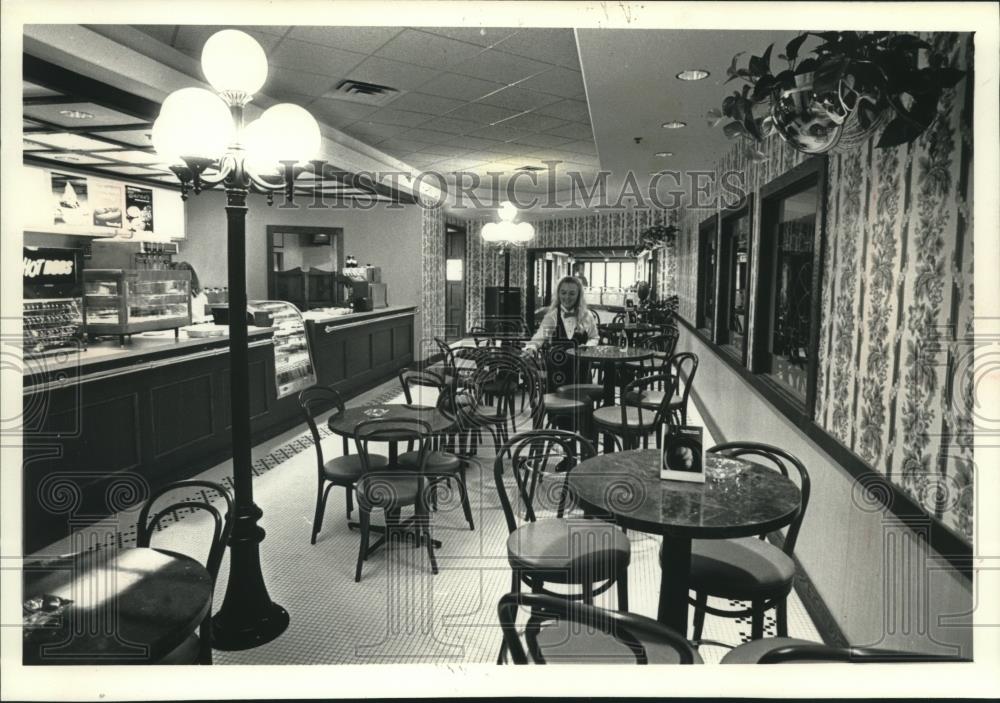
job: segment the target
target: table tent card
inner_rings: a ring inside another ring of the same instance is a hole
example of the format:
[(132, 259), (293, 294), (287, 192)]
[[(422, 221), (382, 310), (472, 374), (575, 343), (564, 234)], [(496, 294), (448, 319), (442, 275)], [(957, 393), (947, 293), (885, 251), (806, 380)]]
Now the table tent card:
[(660, 474), (660, 479), (693, 482), (705, 482), (705, 462), (703, 442), (703, 428), (699, 426), (673, 426), (666, 423), (663, 428)]

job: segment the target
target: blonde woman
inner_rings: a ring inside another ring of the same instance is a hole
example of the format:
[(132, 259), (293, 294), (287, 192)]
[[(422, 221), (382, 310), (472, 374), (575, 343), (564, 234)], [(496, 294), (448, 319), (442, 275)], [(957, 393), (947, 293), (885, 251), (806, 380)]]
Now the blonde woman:
[(536, 351), (545, 344), (549, 349), (546, 358), (550, 388), (577, 382), (575, 358), (565, 353), (566, 346), (596, 346), (599, 341), (596, 315), (589, 310), (584, 299), (583, 287), (578, 279), (572, 276), (566, 276), (559, 281), (553, 301), (535, 334), (526, 346), (526, 350)]

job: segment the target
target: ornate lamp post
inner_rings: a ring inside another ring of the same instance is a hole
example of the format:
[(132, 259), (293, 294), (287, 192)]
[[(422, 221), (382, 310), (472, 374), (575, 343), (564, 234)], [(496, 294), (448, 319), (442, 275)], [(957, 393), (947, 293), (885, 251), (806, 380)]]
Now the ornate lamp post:
[[(501, 204), (498, 212), (499, 222), (485, 224), (482, 229), (481, 236), (485, 242), (496, 243), (504, 257), (504, 278), (503, 295), (506, 303), (506, 295), (509, 288), (510, 268), (510, 248), (530, 241), (534, 236), (534, 227), (528, 222), (514, 223), (518, 213), (517, 207), (506, 201)], [(506, 313), (506, 305), (503, 305), (504, 311)]]
[(287, 199), (292, 199), (296, 162), (304, 162), (318, 156), (321, 140), (318, 124), (308, 112), (296, 105), (282, 104), (270, 108), (249, 125), (244, 125), (244, 109), (267, 78), (267, 60), (261, 47), (251, 36), (236, 30), (223, 30), (212, 36), (203, 47), (202, 66), (207, 79), (217, 93), (202, 88), (186, 88), (169, 94), (153, 127), (153, 142), (158, 153), (166, 159), (182, 184), (182, 197), (220, 184), (226, 193), (231, 416), (235, 505), (234, 526), (230, 543), (230, 571), (224, 602), (213, 620), (213, 647), (224, 650), (248, 649), (266, 643), (283, 633), (290, 619), (285, 609), (270, 600), (261, 571), (259, 547), (265, 532), (256, 524), (262, 513), (253, 500), (246, 307), (245, 224), (249, 192), (267, 193), (270, 205), (275, 191), (284, 191)]

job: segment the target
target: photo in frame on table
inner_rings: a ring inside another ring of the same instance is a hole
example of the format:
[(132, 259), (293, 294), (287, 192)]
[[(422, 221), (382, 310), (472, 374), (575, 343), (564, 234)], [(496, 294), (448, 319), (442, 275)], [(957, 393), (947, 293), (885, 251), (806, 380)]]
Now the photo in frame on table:
[(703, 443), (703, 428), (699, 426), (677, 426), (665, 425), (662, 430), (660, 478), (664, 480), (672, 480), (692, 482), (705, 482), (705, 461)]

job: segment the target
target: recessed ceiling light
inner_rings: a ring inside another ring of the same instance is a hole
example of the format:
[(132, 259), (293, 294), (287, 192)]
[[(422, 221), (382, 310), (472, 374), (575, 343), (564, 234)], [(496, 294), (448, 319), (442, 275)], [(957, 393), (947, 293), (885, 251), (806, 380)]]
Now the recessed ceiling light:
[(704, 79), (711, 75), (709, 71), (701, 69), (687, 69), (676, 74), (676, 78), (687, 81), (695, 81)]
[(667, 151), (661, 151), (654, 154), (658, 157), (668, 157), (673, 156), (673, 152)]
[(661, 125), (663, 129), (677, 129), (682, 128), (687, 126), (687, 122), (674, 120), (666, 122)]
[(85, 111), (68, 109), (69, 110), (60, 110), (58, 114), (74, 119), (94, 119), (94, 114)]

